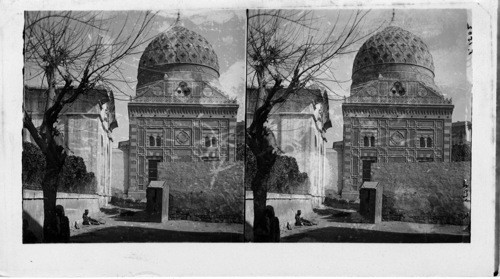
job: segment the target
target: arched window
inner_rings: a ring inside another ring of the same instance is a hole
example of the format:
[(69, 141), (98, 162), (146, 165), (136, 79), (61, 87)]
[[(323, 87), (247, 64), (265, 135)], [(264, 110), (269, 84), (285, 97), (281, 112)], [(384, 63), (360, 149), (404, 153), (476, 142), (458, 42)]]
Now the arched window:
[(158, 146), (162, 146), (162, 140), (160, 136), (158, 135), (156, 139), (156, 145)]
[(422, 137), (420, 137), (420, 147), (425, 147), (425, 139)]
[(151, 146), (155, 146), (155, 140), (154, 136), (150, 135), (149, 138), (149, 145)]
[(427, 147), (432, 147), (432, 140), (429, 136), (427, 139)]
[(213, 147), (217, 146), (217, 138), (216, 137), (212, 137), (212, 146), (215, 146)]
[(207, 135), (205, 138), (205, 147), (210, 147), (210, 139)]
[(364, 136), (364, 146), (369, 146), (369, 140), (367, 136)]
[(375, 146), (375, 137), (373, 136), (371, 136), (370, 141), (370, 146)]

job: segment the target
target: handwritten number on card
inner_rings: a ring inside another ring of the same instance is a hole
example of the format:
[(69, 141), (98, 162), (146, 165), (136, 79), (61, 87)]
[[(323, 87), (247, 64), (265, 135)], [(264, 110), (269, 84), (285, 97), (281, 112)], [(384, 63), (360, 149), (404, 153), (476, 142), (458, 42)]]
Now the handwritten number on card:
[(467, 23), (467, 39), (469, 47), (468, 48), (468, 55), (471, 55), (473, 51), (472, 46), (472, 26)]

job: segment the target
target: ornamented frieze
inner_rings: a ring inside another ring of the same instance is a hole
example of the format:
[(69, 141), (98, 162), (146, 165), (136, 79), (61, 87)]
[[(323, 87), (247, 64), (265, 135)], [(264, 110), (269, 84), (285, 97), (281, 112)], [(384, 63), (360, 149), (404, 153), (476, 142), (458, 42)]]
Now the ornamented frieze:
[(412, 108), (385, 107), (373, 106), (353, 106), (350, 104), (345, 104), (342, 106), (343, 116), (346, 117), (369, 117), (392, 118), (400, 117), (407, 118), (413, 117), (418, 118), (423, 118), (426, 116), (451, 116), (453, 107), (451, 106), (448, 108), (430, 108), (432, 107), (420, 108), (416, 107)]
[(351, 96), (344, 99), (344, 103), (364, 103), (387, 104), (423, 104), (432, 105), (453, 104), (451, 99), (437, 97), (431, 98), (421, 98), (402, 96)]
[(186, 115), (224, 115), (228, 117), (236, 117), (238, 106), (222, 107), (191, 107), (187, 106), (183, 107), (176, 106), (172, 107), (162, 106), (149, 106), (133, 107), (129, 106), (129, 112), (131, 117), (172, 117)]

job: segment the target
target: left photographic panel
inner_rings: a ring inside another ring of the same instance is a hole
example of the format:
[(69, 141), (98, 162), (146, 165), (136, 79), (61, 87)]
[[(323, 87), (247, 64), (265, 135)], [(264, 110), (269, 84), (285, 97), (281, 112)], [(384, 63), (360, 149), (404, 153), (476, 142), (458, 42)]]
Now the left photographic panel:
[(246, 19), (245, 10), (177, 10), (173, 11), (30, 11), (24, 13), (24, 77), (22, 177), (23, 243), (97, 243), (120, 242), (242, 242), (244, 226), (244, 167), (245, 49)]

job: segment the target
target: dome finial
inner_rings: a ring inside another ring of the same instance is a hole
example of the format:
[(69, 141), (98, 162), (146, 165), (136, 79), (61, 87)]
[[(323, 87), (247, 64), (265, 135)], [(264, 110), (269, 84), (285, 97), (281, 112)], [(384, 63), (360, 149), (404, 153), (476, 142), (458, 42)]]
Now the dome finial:
[(391, 20), (389, 24), (390, 25), (392, 25), (395, 19), (395, 9), (392, 9), (392, 15)]
[(178, 10), (177, 15), (176, 21), (175, 21), (174, 25), (178, 25), (180, 22), (180, 10)]

